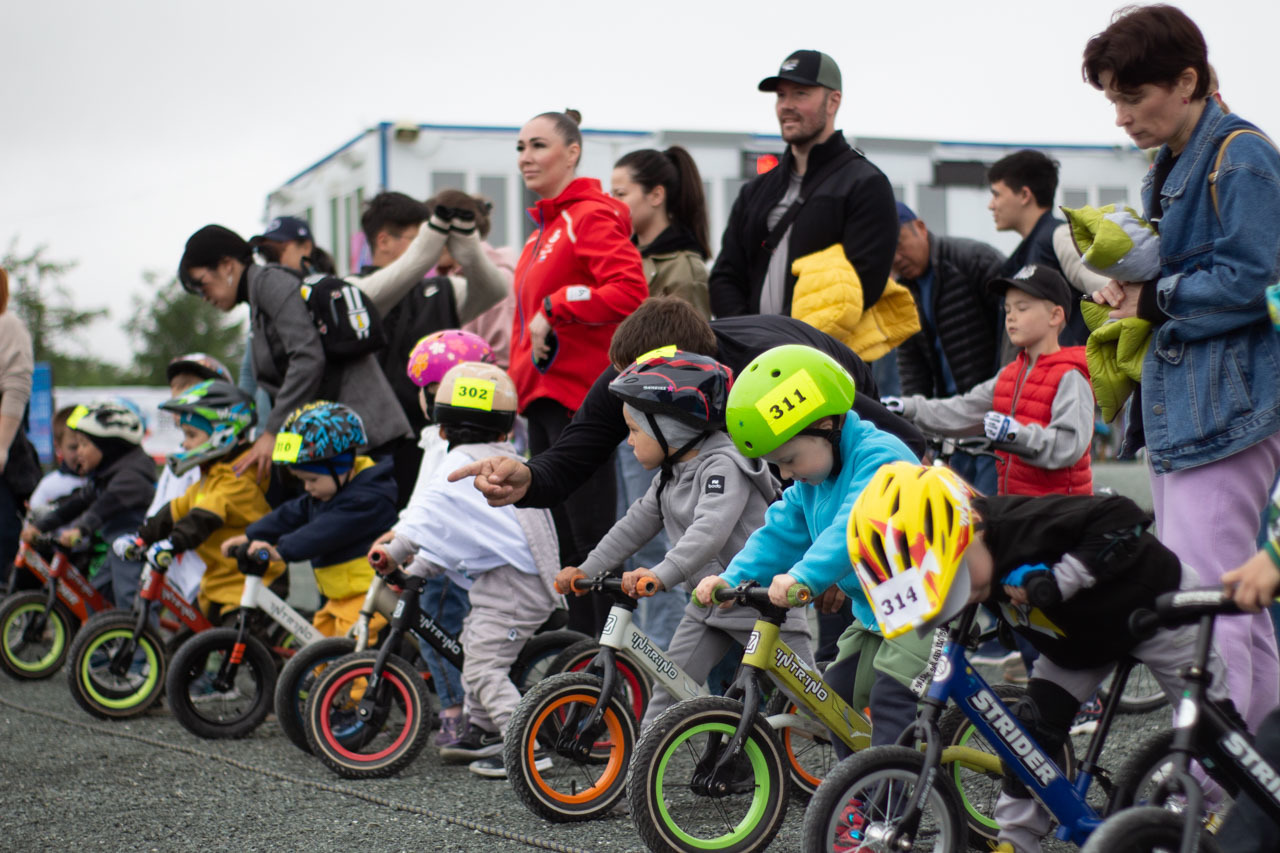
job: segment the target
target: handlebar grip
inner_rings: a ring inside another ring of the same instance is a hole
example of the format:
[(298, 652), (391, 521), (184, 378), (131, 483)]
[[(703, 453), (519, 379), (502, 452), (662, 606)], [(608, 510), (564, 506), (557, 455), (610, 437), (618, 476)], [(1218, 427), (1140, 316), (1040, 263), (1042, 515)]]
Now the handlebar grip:
[(806, 585), (797, 583), (788, 588), (787, 593), (787, 602), (790, 607), (797, 607), (804, 606), (810, 603), (813, 598), (812, 591)]
[(639, 597), (646, 597), (654, 595), (657, 591), (657, 579), (650, 577), (642, 577), (637, 581), (635, 593)]
[(270, 552), (264, 548), (260, 548), (250, 556), (255, 562), (265, 563), (270, 561)]
[(1129, 618), (1129, 628), (1132, 635), (1141, 640), (1147, 640), (1154, 636), (1160, 626), (1160, 618), (1155, 612), (1149, 609), (1144, 608), (1134, 611)]
[(1028, 601), (1032, 606), (1042, 609), (1055, 606), (1061, 603), (1062, 599), (1061, 592), (1052, 574), (1036, 574), (1027, 578), (1024, 586)]
[(367, 559), (371, 566), (377, 572), (382, 573), (388, 569), (390, 565), (390, 561), (387, 554), (381, 549), (376, 548), (370, 551)]
[(170, 567), (172, 564), (174, 557), (173, 553), (169, 551), (161, 551), (156, 554), (154, 558), (154, 562), (157, 567), (166, 569)]
[(590, 579), (583, 575), (579, 575), (572, 578), (570, 582), (570, 591), (576, 593), (584, 593), (589, 591), (589, 587)]

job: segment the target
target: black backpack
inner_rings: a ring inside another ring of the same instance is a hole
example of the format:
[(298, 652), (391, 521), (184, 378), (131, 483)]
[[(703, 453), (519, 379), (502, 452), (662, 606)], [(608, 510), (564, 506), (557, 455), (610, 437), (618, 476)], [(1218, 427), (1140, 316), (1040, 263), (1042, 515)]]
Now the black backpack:
[(381, 351), (387, 345), (381, 318), (375, 307), (368, 301), (359, 287), (335, 276), (321, 273), (314, 273), (303, 276), (295, 270), (289, 270), (301, 278), (301, 294), (320, 336), (327, 361), (342, 361)]

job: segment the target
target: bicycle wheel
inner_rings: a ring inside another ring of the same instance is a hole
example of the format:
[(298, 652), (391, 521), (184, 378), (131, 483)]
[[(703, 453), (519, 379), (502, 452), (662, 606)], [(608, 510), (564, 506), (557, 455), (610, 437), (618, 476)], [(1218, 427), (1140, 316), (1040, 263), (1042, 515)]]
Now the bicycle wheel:
[(763, 850), (778, 832), (787, 811), (789, 780), (786, 757), (778, 737), (760, 714), (752, 721), (740, 754), (731, 766), (736, 778), (725, 792), (711, 793), (701, 779), (700, 765), (708, 771), (730, 740), (742, 717), (742, 703), (722, 697), (699, 697), (678, 702), (653, 721), (638, 742), (627, 787), (633, 821), (646, 844), (654, 851), (725, 851), (729, 853)]
[[(1154, 675), (1145, 665), (1138, 664), (1131, 671), (1120, 700), (1119, 711), (1126, 713), (1145, 713), (1159, 708), (1167, 703), (1167, 697)], [(1113, 676), (1108, 676), (1099, 689), (1099, 699), (1106, 704)]]
[[(69, 654), (70, 664), (67, 674), (72, 696), (83, 709), (95, 717), (123, 719), (142, 714), (159, 699), (165, 683), (166, 661), (163, 641), (153, 628), (146, 626), (135, 641), (133, 636), (138, 616), (128, 611), (114, 610), (95, 614), (81, 628), (72, 644)], [(125, 659), (117, 660), (130, 646), (133, 652)]]
[(552, 662), (566, 649), (584, 639), (590, 639), (579, 632), (570, 630), (555, 630), (532, 635), (525, 644), (509, 671), (510, 679), (522, 695), (545, 677), (555, 672), (551, 667)]
[(766, 707), (766, 716), (771, 718), (777, 715), (793, 715), (801, 717), (805, 722), (801, 725), (781, 727), (778, 731), (788, 763), (792, 794), (799, 801), (806, 802), (811, 798), (824, 778), (839, 761), (832, 743), (831, 732), (809, 712), (796, 704), (779, 689), (769, 700)]
[[(1140, 807), (1128, 809), (1108, 819), (1090, 836), (1081, 853), (1179, 853), (1183, 836), (1183, 822), (1181, 816), (1157, 807)], [(1201, 853), (1218, 853), (1220, 847), (1209, 833), (1201, 833), (1196, 849)]]
[(225, 662), (233, 658), (238, 632), (233, 628), (218, 628), (196, 634), (181, 646), (172, 660), (166, 680), (167, 701), (174, 716), (188, 731), (206, 739), (224, 739), (245, 737), (262, 722), (271, 709), (276, 677), (275, 665), (267, 648), (255, 637), (247, 636), (242, 658), (227, 689), (220, 689), (216, 682)]
[(15, 678), (31, 680), (47, 678), (57, 672), (64, 662), (73, 636), (79, 624), (75, 616), (58, 600), (46, 614), (47, 593), (34, 590), (8, 595), (0, 605), (0, 666)]
[[(636, 720), (642, 720), (652, 692), (652, 685), (647, 671), (642, 668), (624, 652), (615, 651), (615, 658), (617, 673), (626, 691), (627, 701)], [(600, 646), (597, 640), (587, 638), (570, 646), (554, 659), (548, 668), (548, 676), (557, 673), (579, 672), (585, 670), (598, 653)]]
[[(517, 798), (534, 813), (555, 823), (586, 820), (610, 811), (625, 794), (626, 773), (635, 745), (637, 724), (620, 695), (613, 696), (602, 717), (601, 729), (586, 760), (555, 751), (556, 743), (568, 721), (575, 725), (585, 720), (600, 699), (601, 679), (591, 674), (570, 672), (552, 675), (535, 685), (522, 699), (509, 723), (504, 748), (504, 763)], [(553, 759), (552, 767), (540, 771), (536, 765), (536, 753), (544, 751)]]
[(304, 719), (305, 706), (311, 688), (319, 676), (329, 664), (355, 650), (355, 640), (347, 637), (333, 637), (323, 639), (300, 648), (284, 667), (278, 677), (274, 695), (274, 707), (278, 722), (288, 738), (296, 746), (306, 752), (310, 752)]
[(965, 829), (953, 788), (940, 776), (932, 777), (941, 780), (926, 793), (911, 845), (901, 841), (890, 848), (886, 843), (888, 832), (902, 829), (898, 821), (913, 796), (924, 765), (924, 754), (906, 747), (886, 746), (859, 751), (837, 765), (818, 788), (806, 812), (802, 830), (801, 850), (805, 853), (829, 853), (833, 850), (886, 851), (891, 850), (931, 851), (943, 853), (960, 850), (965, 839)]
[[(1155, 806), (1180, 814), (1185, 804), (1179, 795), (1161, 802), (1155, 800), (1158, 786), (1172, 771), (1174, 764), (1172, 746), (1175, 730), (1169, 729), (1150, 736), (1115, 775), (1108, 813), (1113, 814), (1133, 806)], [(1238, 791), (1234, 784), (1224, 787), (1215, 781), (1206, 786), (1206, 806), (1202, 824), (1212, 832), (1216, 831), (1230, 808)], [(1209, 770), (1199, 761), (1193, 759), (1191, 765), (1193, 773), (1200, 779), (1209, 779)], [(1197, 749), (1197, 754), (1204, 755), (1204, 749)]]
[(424, 747), (432, 726), (432, 714), (422, 677), (407, 661), (393, 654), (389, 656), (381, 677), (383, 700), (369, 720), (360, 720), (357, 709), (365, 694), (378, 652), (366, 651), (351, 654), (330, 664), (311, 687), (304, 716), (309, 747), (334, 773), (347, 778), (375, 778), (393, 775), (409, 764)]

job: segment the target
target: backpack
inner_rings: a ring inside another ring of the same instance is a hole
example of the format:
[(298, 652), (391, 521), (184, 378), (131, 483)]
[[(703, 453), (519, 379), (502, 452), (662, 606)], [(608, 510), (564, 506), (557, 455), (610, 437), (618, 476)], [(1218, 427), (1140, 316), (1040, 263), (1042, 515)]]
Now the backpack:
[(327, 360), (342, 361), (381, 351), (387, 345), (381, 317), (374, 306), (368, 302), (359, 287), (330, 274), (314, 273), (303, 276), (295, 270), (289, 270), (301, 278), (300, 292), (319, 334)]

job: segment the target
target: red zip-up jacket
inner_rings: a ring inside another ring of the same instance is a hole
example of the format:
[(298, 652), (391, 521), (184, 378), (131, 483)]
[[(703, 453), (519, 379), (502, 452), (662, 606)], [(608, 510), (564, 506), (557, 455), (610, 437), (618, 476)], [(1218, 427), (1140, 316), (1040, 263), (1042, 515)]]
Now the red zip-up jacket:
[[(572, 411), (577, 409), (593, 381), (608, 365), (608, 348), (616, 326), (649, 295), (639, 252), (631, 242), (631, 224), (627, 206), (604, 193), (598, 180), (578, 177), (555, 198), (541, 200), (527, 211), (538, 227), (525, 244), (516, 269), (513, 289), (516, 299), (509, 372), (516, 386), (521, 413), (535, 400), (549, 396)], [(527, 324), (538, 311), (547, 315), (559, 343), (549, 364), (541, 371), (534, 364)]]

